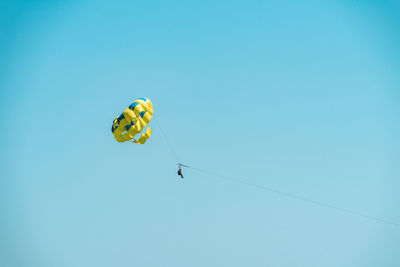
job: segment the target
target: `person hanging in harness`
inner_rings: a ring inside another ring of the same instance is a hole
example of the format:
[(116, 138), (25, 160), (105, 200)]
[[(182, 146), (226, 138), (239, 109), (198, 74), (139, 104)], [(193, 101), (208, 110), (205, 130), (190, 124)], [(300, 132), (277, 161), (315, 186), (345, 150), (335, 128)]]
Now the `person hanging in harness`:
[(177, 174), (178, 172), (178, 176), (181, 176), (182, 179), (185, 177), (183, 176), (181, 167), (179, 167)]

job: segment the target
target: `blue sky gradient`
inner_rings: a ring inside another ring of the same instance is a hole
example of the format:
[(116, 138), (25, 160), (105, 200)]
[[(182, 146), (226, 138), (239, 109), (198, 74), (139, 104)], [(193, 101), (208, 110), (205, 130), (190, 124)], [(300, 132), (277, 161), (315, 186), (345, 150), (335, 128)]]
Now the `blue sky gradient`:
[(123, 266), (292, 266), (391, 267), (400, 266), (400, 228), (285, 197), (189, 169), (184, 170), (185, 180), (176, 177), (176, 166), (165, 148), (160, 130), (152, 120), (154, 135), (146, 146), (115, 142), (110, 130), (112, 121), (137, 97), (149, 97), (153, 102), (157, 119), (181, 161), (190, 165), (272, 188), (400, 223), (400, 122), (400, 33), (399, 4), (394, 1), (307, 1), (3, 1), (0, 5), (0, 115), (2, 123), (0, 134), (0, 266), (82, 267)]

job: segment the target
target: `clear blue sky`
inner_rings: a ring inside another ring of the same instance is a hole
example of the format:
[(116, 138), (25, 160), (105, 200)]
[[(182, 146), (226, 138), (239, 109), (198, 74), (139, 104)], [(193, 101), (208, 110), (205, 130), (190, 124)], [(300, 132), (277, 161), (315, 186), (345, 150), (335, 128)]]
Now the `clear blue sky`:
[(154, 138), (145, 146), (116, 143), (110, 131), (112, 120), (137, 97), (149, 97), (154, 104), (155, 114), (182, 162), (229, 176), (394, 221), (400, 222), (400, 18), (400, 5), (393, 1), (247, 1), (5, 1), (0, 2), (0, 265), (10, 267), (90, 267), (127, 266), (196, 267), (213, 266), (386, 267), (400, 266), (400, 228), (303, 202), (187, 169), (183, 181), (176, 176), (176, 165), (161, 158), (160, 132), (153, 124)]

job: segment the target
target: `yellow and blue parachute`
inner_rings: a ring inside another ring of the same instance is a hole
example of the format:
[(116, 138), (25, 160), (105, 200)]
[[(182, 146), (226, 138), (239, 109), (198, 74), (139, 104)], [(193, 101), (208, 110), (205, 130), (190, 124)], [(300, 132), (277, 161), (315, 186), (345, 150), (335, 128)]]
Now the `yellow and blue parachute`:
[[(143, 144), (151, 137), (152, 131), (148, 126), (153, 114), (153, 106), (151, 102), (148, 98), (139, 98), (132, 103), (128, 108), (123, 111), (123, 113), (114, 119), (112, 127), (112, 132), (115, 138), (119, 142), (124, 142), (132, 140), (135, 143)], [(135, 136), (140, 133), (141, 135), (136, 141)], [(144, 129), (147, 127), (146, 131)]]

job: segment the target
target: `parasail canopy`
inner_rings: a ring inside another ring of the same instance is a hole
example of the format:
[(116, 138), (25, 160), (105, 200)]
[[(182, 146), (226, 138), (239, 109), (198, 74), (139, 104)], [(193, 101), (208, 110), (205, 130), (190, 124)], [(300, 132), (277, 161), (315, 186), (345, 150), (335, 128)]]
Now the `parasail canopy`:
[[(122, 142), (131, 141), (135, 143), (143, 144), (151, 137), (152, 131), (148, 126), (153, 114), (153, 106), (151, 102), (148, 98), (139, 98), (132, 103), (128, 108), (123, 111), (123, 113), (114, 119), (112, 127), (112, 132), (115, 138), (118, 142)], [(135, 140), (135, 136), (140, 134), (139, 138)]]

